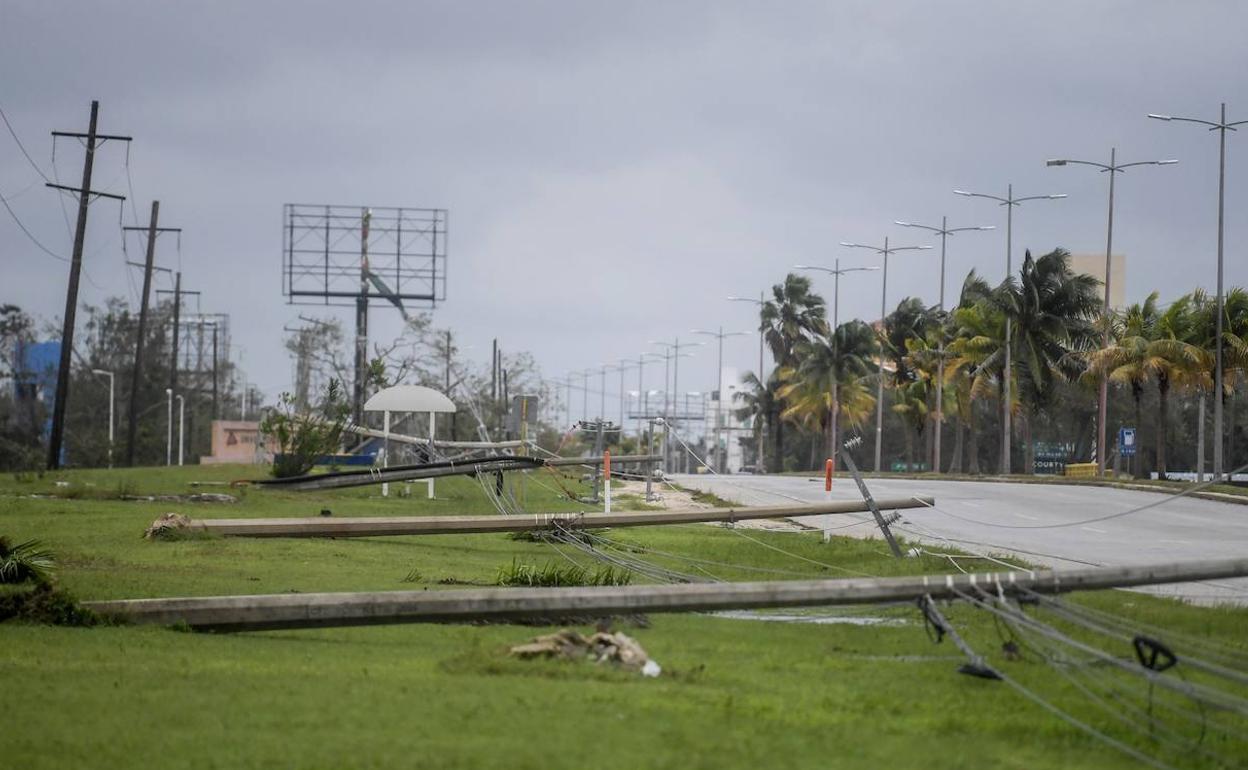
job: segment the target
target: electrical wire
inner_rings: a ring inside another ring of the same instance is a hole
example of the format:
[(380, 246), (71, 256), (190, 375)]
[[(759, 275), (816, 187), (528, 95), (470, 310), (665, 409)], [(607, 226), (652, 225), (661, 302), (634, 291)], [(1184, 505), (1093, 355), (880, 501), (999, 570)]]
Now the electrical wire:
[(0, 116), (19, 149), (30, 165), (45, 182), (50, 183), (51, 181), (27, 151), (9, 120), (2, 107), (0, 107)]

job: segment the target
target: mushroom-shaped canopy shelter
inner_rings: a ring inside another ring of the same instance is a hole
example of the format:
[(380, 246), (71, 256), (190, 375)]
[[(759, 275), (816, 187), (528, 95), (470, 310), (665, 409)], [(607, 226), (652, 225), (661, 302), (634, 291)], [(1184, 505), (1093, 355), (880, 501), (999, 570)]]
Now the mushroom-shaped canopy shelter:
[(455, 404), (444, 394), (431, 388), (414, 385), (398, 385), (381, 390), (368, 399), (364, 405), (364, 411), (382, 411), (396, 413), (405, 412), (453, 413), (457, 411)]

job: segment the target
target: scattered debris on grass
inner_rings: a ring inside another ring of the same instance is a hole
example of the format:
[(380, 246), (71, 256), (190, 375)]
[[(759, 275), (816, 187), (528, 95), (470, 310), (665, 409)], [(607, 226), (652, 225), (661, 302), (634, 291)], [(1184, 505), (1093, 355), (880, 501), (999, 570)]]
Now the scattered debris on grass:
[(34, 499), (115, 500), (131, 502), (213, 503), (233, 504), (238, 502), (238, 497), (223, 493), (195, 493), (187, 495), (169, 494), (154, 494), (148, 495), (136, 494), (122, 484), (115, 490), (97, 488), (93, 485), (70, 484), (66, 482), (57, 482), (57, 487), (48, 493), (35, 493), (27, 496)]
[(31, 582), (42, 584), (50, 581), (56, 565), (53, 555), (38, 540), (30, 540), (13, 545), (7, 537), (0, 535), (0, 583), (9, 584), (17, 584)]
[(620, 632), (611, 633), (602, 629), (587, 637), (571, 629), (563, 629), (555, 633), (539, 636), (527, 643), (514, 646), (509, 650), (511, 655), (522, 659), (539, 658), (554, 658), (570, 660), (589, 660), (597, 664), (609, 663), (631, 671), (637, 671), (648, 677), (657, 677), (661, 672), (661, 668), (657, 662), (651, 659), (636, 640)]
[(144, 539), (173, 541), (171, 540), (205, 539), (212, 539), (214, 535), (201, 527), (193, 527), (193, 520), (182, 514), (174, 512), (170, 512), (160, 515), (144, 533)]
[(591, 572), (588, 568), (572, 564), (567, 565), (549, 562), (541, 567), (531, 564), (524, 564), (514, 559), (509, 566), (499, 567), (495, 584), (503, 586), (544, 587), (584, 586), (620, 586), (629, 585), (632, 580), (632, 572), (610, 566), (600, 567)]
[(422, 582), (424, 578), (423, 574), (419, 569), (414, 567), (409, 571), (405, 577), (401, 579), (401, 582), (408, 583), (415, 583)]

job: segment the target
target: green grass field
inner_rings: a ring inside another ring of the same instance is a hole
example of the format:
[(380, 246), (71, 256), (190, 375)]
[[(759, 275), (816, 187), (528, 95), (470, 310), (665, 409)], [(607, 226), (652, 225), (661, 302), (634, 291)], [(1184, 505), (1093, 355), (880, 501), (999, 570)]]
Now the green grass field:
[[(548, 629), (511, 625), (418, 625), (232, 634), (189, 633), (155, 627), (56, 627), (13, 621), (0, 624), (0, 767), (294, 767), (721, 768), (725, 767), (1126, 768), (1138, 763), (1053, 717), (1003, 684), (961, 675), (956, 647), (930, 642), (917, 610), (907, 606), (849, 612), (892, 621), (881, 625), (786, 623), (696, 615), (651, 616), (649, 628), (625, 627), (665, 669), (657, 680), (583, 663), (518, 661), (506, 649)], [(80, 599), (351, 590), (448, 589), (448, 583), (494, 584), (499, 570), (517, 561), (538, 565), (569, 558), (593, 567), (581, 554), (499, 535), (303, 540), (196, 539), (154, 543), (140, 538), (145, 526), (167, 510), (200, 517), (336, 515), (491, 513), (494, 507), (472, 479), (439, 480), (437, 501), (424, 500), (424, 483), (412, 485), (412, 497), (381, 499), (373, 488), (317, 493), (187, 486), (187, 481), (226, 481), (260, 472), (246, 467), (69, 472), (53, 476), (0, 478), (0, 536), (43, 540), (60, 558), (59, 584)], [(725, 580), (946, 572), (951, 566), (941, 558), (891, 560), (881, 542), (843, 539), (824, 544), (816, 533), (774, 533), (694, 525), (603, 533), (666, 566)], [(1029, 657), (1012, 663), (999, 656), (1002, 636), (986, 613), (955, 604), (946, 611), (968, 640), (1008, 674), (1110, 734), (1152, 751), (1043, 664)], [(1099, 592), (1078, 601), (1236, 648), (1248, 656), (1248, 611), (1196, 608), (1133, 593)], [(559, 485), (584, 491), (576, 480), (538, 475), (525, 488), (525, 507), (532, 511), (573, 511), (587, 506), (558, 497)], [(121, 501), (118, 494), (185, 494), (196, 491), (237, 493), (237, 504)], [(1209, 734), (1202, 745), (1232, 756), (1248, 756), (1248, 746)], [(1197, 754), (1164, 755), (1179, 766), (1218, 767)], [(656, 556), (655, 550), (720, 564)]]

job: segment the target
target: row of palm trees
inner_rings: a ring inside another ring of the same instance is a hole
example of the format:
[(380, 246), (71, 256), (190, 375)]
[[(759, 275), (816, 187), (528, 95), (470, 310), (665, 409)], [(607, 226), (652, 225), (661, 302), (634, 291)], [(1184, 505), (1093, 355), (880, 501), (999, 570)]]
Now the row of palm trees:
[[(1021, 436), (1023, 466), (1028, 474), (1035, 470), (1033, 428), (1070, 409), (1070, 400), (1090, 402), (1101, 379), (1108, 377), (1114, 395), (1131, 394), (1135, 427), (1143, 428), (1144, 393), (1155, 388), (1158, 398), (1153, 431), (1155, 469), (1165, 476), (1170, 398), (1176, 391), (1199, 399), (1203, 416), (1205, 399), (1213, 395), (1216, 304), (1200, 289), (1162, 307), (1155, 292), (1144, 301), (1104, 317), (1098, 279), (1071, 271), (1069, 253), (1059, 249), (1034, 259), (1028, 251), (1017, 275), (994, 287), (972, 271), (963, 282), (956, 306), (944, 311), (912, 297), (903, 299), (887, 317), (871, 325), (857, 318), (830, 329), (824, 299), (813, 291), (809, 278), (790, 273), (761, 307), (761, 328), (776, 365), (764, 381), (751, 372), (744, 377), (737, 416), (751, 421), (759, 448), (766, 442), (770, 470), (815, 467), (834, 452), (840, 429), (861, 430), (875, 413), (878, 386), (883, 379), (886, 410), (894, 416), (889, 436), (901, 435), (906, 467), (916, 467), (915, 454), (923, 446), (923, 464), (942, 471), (981, 473), (980, 438), (988, 428), (1002, 429), (1001, 410), (1008, 408)], [(1248, 369), (1248, 294), (1237, 288), (1228, 293), (1224, 305), (1224, 398)], [(954, 430), (953, 449), (943, 458), (933, 457), (932, 431), (950, 427)], [(1057, 436), (1075, 454), (1095, 451), (1085, 436)], [(1006, 344), (1011, 346), (1010, 404), (1004, 405)], [(941, 410), (936, 409), (937, 392), (942, 392)], [(1103, 344), (1107, 324), (1111, 343)], [(936, 424), (939, 413), (948, 427)]]

